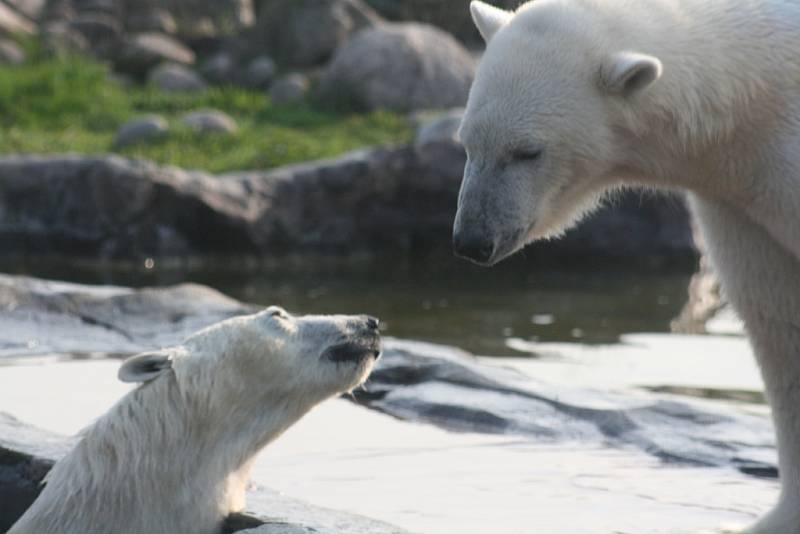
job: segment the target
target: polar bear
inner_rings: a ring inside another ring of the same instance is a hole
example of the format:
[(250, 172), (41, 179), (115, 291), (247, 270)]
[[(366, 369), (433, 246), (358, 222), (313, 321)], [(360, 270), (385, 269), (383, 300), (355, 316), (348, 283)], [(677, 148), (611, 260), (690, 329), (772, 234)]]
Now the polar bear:
[(800, 534), (800, 1), (786, 0), (534, 0), (511, 13), (474, 0), (471, 5), (474, 22), (488, 44), (470, 94), (460, 134), (468, 155), (453, 233), (455, 253), (485, 265), (492, 265), (534, 240), (556, 237), (596, 206), (605, 193), (626, 185), (688, 191), (691, 207), (699, 222), (728, 297), (744, 320), (761, 369), (776, 426), (782, 491), (777, 506), (749, 531), (755, 533)]
[(8, 534), (202, 534), (218, 532), (224, 517), (243, 508), (246, 481), (255, 454), (321, 401), (363, 384), (381, 351), (377, 319), (366, 316), (292, 316), (276, 306), (256, 314), (229, 319), (196, 333), (179, 346), (132, 357), (123, 363), (118, 376), (125, 382), (145, 382), (125, 396), (103, 416), (86, 430), (76, 448), (54, 466), (38, 499), (10, 530)]

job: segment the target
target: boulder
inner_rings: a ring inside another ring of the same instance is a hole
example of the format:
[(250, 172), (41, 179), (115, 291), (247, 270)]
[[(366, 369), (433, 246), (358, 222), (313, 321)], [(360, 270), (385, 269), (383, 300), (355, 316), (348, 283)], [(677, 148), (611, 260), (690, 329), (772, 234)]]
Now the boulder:
[[(0, 158), (0, 242), (4, 243), (0, 255), (14, 257), (39, 254), (128, 259), (168, 257), (249, 255), (274, 258), (292, 254), (347, 256), (356, 253), (410, 255), (434, 250), (450, 251), (452, 226), (466, 157), (461, 146), (451, 141), (420, 145), (360, 150), (335, 159), (285, 167), (266, 172), (252, 171), (215, 176), (115, 157), (56, 156), (52, 157), (16, 156)], [(526, 257), (538, 262), (621, 260), (630, 262), (675, 261), (693, 263), (697, 257), (687, 211), (681, 199), (631, 193), (617, 198), (612, 209), (601, 210), (561, 239), (526, 247)]]
[[(427, 23), (447, 31), (468, 44), (482, 46), (483, 42), (475, 27), (470, 15), (469, 6), (470, 0), (366, 0), (366, 2), (382, 15), (391, 20), (398, 21), (413, 21)], [(491, 4), (504, 9), (515, 10), (524, 0), (489, 0)]]
[(0, 35), (32, 35), (36, 33), (36, 26), (28, 19), (4, 3), (0, 2)]
[(310, 84), (308, 77), (300, 73), (291, 73), (284, 77), (277, 80), (270, 88), (269, 94), (271, 99), (274, 104), (291, 104), (300, 102), (304, 100), (309, 92)]
[(106, 14), (88, 13), (90, 14), (81, 14), (69, 23), (72, 29), (83, 35), (92, 46), (92, 51), (97, 55), (104, 57), (108, 56), (112, 51), (115, 52), (121, 41), (123, 33), (122, 25), (116, 17)]
[(217, 110), (202, 110), (187, 114), (180, 120), (184, 125), (197, 132), (204, 133), (234, 134), (238, 131), (238, 127), (234, 119), (225, 113)]
[(46, 0), (4, 0), (6, 4), (13, 9), (24, 16), (33, 21), (39, 20), (43, 12), (45, 6)]
[(320, 97), (330, 102), (345, 101), (369, 110), (384, 108), (401, 111), (450, 108), (465, 105), (476, 67), (473, 57), (453, 37), (431, 26), (412, 23), (402, 24), (388, 24), (363, 30), (338, 50), (335, 56), (322, 75), (319, 90)]
[(163, 91), (170, 92), (195, 92), (202, 91), (208, 88), (208, 85), (199, 75), (189, 68), (179, 64), (167, 63), (156, 67), (148, 74), (148, 83)]
[(26, 54), (22, 48), (12, 40), (6, 39), (0, 37), (0, 65), (6, 64), (7, 65), (19, 65), (25, 62), (26, 58)]
[[(695, 465), (732, 467), (761, 476), (776, 476), (769, 418), (747, 414), (738, 407), (723, 407), (651, 393), (638, 386), (633, 394), (558, 383), (517, 371), (510, 365), (489, 364), (460, 349), (439, 345), (385, 338), (382, 356), (372, 372), (368, 388), (355, 390), (349, 398), (372, 409), (405, 420), (435, 425), (448, 430), (510, 435), (526, 440), (553, 443), (581, 442), (637, 448), (667, 462)], [(61, 355), (125, 356), (137, 352), (179, 343), (189, 332), (230, 316), (252, 312), (255, 308), (228, 298), (212, 289), (193, 284), (159, 288), (136, 289), (114, 286), (90, 286), (0, 274), (0, 359)], [(590, 364), (597, 349), (609, 352), (602, 357), (611, 358), (614, 353), (628, 353), (615, 363), (621, 369), (638, 367), (627, 358), (642, 359), (642, 347), (634, 348), (639, 342), (650, 348), (643, 336), (606, 349), (549, 345), (544, 348), (553, 363), (582, 368)], [(24, 453), (24, 459), (55, 456), (61, 449), (48, 456), (58, 441), (44, 436), (30, 443), (0, 419), (0, 475), (4, 464), (20, 465), (19, 455), (3, 456), (3, 447)], [(331, 515), (324, 521), (311, 524), (312, 513), (284, 515), (285, 503), (269, 492), (248, 493), (249, 511), (268, 511), (270, 516), (329, 532)], [(685, 349), (687, 340), (676, 339), (671, 346)], [(379, 524), (364, 532), (387, 532)], [(744, 346), (742, 356), (750, 358)], [(5, 480), (0, 476), (0, 491)], [(18, 478), (11, 481), (18, 487)]]
[(141, 76), (147, 73), (154, 67), (164, 62), (169, 62), (174, 64), (191, 65), (195, 62), (195, 54), (187, 47), (167, 34), (147, 32), (133, 35), (126, 38), (114, 60), (117, 68), (123, 72)]
[(42, 28), (42, 41), (45, 49), (49, 52), (57, 56), (65, 56), (73, 54), (81, 54), (90, 52), (91, 45), (88, 40), (68, 23), (64, 21), (59, 21), (46, 24)]
[(263, 4), (256, 26), (250, 34), (253, 48), (259, 50), (268, 50), (271, 54), (282, 62), (290, 65), (307, 67), (324, 64), (341, 45), (345, 43), (353, 33), (363, 28), (379, 24), (382, 19), (361, 0), (272, 0)]
[(115, 138), (114, 147), (119, 149), (129, 146), (148, 142), (165, 136), (169, 130), (169, 126), (165, 118), (157, 115), (152, 115), (132, 120), (120, 127)]
[(237, 70), (237, 63), (234, 55), (226, 51), (219, 51), (210, 57), (202, 66), (200, 71), (204, 78), (215, 84), (224, 85), (228, 85), (234, 82)]
[(260, 56), (253, 59), (247, 66), (243, 74), (242, 82), (244, 86), (256, 89), (264, 89), (269, 87), (275, 75), (276, 69), (275, 63), (269, 56)]
[(150, 9), (144, 9), (128, 15), (124, 22), (126, 30), (137, 33), (150, 32), (169, 35), (174, 35), (178, 29), (174, 16), (167, 10), (156, 6)]

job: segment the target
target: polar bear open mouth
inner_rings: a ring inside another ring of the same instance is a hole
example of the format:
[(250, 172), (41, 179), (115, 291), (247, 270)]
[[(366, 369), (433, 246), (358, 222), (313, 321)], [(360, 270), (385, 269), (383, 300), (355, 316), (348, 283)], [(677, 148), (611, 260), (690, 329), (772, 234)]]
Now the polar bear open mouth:
[(352, 362), (359, 363), (368, 358), (379, 359), (381, 352), (381, 347), (380, 338), (368, 338), (345, 342), (331, 346), (324, 351), (323, 357), (335, 362)]

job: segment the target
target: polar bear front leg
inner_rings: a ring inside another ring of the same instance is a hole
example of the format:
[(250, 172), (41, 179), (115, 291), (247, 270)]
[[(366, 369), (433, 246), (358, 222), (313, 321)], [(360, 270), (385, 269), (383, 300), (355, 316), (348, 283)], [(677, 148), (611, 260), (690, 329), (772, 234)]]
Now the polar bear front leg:
[(704, 233), (714, 265), (720, 276), (725, 293), (744, 321), (763, 377), (776, 428), (780, 475), (782, 488), (777, 506), (746, 532), (753, 534), (800, 534), (800, 260), (770, 236), (766, 230), (738, 210), (720, 202), (693, 197), (691, 201), (693, 211), (698, 218)]

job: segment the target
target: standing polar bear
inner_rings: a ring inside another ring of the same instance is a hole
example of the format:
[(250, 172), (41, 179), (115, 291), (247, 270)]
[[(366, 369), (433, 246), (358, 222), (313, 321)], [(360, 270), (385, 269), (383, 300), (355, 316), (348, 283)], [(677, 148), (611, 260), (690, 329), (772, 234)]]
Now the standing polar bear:
[(470, 6), (476, 25), (488, 44), (471, 92), (460, 134), (468, 155), (454, 229), (454, 248), (459, 255), (491, 266), (533, 240), (555, 237), (595, 207), (605, 192), (626, 185), (686, 190), (727, 295), (744, 320), (763, 375), (776, 427), (782, 489), (778, 505), (749, 531), (757, 534), (800, 534), (800, 3), (795, 0), (535, 0), (510, 13), (474, 0)]
[(122, 365), (119, 377), (126, 382), (146, 382), (122, 398), (113, 408), (85, 431), (77, 447), (54, 466), (38, 499), (11, 529), (8, 534), (217, 534), (226, 515), (244, 508), (245, 487), (255, 454), (321, 401), (354, 388), (364, 382), (381, 351), (377, 319), (364, 316), (316, 316), (294, 317), (274, 306), (258, 314), (229, 319), (199, 332), (177, 347), (133, 357)]

